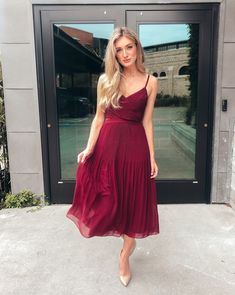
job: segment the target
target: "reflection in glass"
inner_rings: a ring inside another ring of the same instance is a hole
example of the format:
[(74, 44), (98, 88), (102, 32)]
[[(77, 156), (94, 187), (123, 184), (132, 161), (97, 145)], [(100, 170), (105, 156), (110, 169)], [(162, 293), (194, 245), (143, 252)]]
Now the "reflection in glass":
[(96, 24), (57, 24), (53, 25), (54, 35), (55, 71), (56, 90), (57, 98), (57, 110), (59, 133), (60, 162), (61, 168), (61, 179), (75, 179), (75, 174), (77, 163), (77, 154), (85, 148), (88, 139), (90, 127), (95, 114), (97, 94), (96, 89), (99, 75), (104, 71), (103, 66), (103, 60), (107, 44), (110, 36), (114, 28), (113, 24)]
[(145, 66), (149, 72), (158, 79), (158, 94), (154, 111), (154, 125), (155, 151), (156, 159), (159, 169), (158, 179), (195, 179), (195, 173), (196, 128), (197, 84), (198, 62), (198, 40), (199, 24), (141, 24), (139, 27), (139, 36), (145, 52)]

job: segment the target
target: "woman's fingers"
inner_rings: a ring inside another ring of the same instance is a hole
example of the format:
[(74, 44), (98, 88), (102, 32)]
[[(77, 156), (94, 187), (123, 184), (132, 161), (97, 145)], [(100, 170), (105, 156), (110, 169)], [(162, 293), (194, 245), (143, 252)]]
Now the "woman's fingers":
[(87, 155), (83, 154), (81, 162), (84, 162), (86, 158), (86, 156)]
[(151, 176), (152, 176), (154, 172), (154, 168), (152, 164), (151, 166)]
[(86, 160), (90, 155), (91, 154), (85, 151), (83, 151), (79, 153), (77, 157), (77, 161), (78, 163), (81, 162), (82, 163), (86, 161)]
[(78, 164), (80, 162), (82, 162), (83, 154), (81, 152), (79, 155), (78, 153), (77, 160)]
[(157, 172), (156, 172), (152, 174), (151, 177), (151, 178), (155, 178), (157, 176)]
[(158, 172), (158, 168), (156, 164), (155, 165), (155, 178), (157, 176)]
[(158, 174), (158, 168), (156, 164), (155, 167), (155, 173), (154, 177), (156, 177)]
[(158, 168), (155, 162), (152, 164), (151, 165), (151, 177), (149, 178), (155, 178), (158, 174)]
[(153, 178), (154, 176), (154, 166), (152, 162), (151, 163), (151, 174), (150, 178)]

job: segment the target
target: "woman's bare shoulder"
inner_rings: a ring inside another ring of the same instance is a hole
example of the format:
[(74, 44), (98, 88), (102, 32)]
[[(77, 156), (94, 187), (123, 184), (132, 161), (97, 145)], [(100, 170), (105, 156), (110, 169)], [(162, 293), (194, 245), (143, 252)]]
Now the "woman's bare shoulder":
[(149, 74), (149, 84), (150, 88), (149, 86), (151, 92), (155, 90), (156, 90), (158, 81), (156, 77), (151, 74)]
[(149, 82), (151, 83), (155, 83), (156, 85), (157, 78), (151, 74), (149, 74)]

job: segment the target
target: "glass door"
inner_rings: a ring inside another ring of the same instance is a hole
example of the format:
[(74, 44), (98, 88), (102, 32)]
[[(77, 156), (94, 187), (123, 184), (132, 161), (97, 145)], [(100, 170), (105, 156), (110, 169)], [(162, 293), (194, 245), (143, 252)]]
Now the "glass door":
[(207, 150), (209, 93), (210, 46), (211, 38), (210, 32), (211, 18), (210, 12), (206, 11), (127, 11), (127, 26), (132, 27), (138, 34), (145, 53), (145, 68), (158, 79), (158, 93), (154, 110), (154, 124), (155, 154), (159, 169), (157, 188), (161, 202), (167, 203), (190, 202), (206, 202), (206, 174)]
[(77, 163), (76, 158), (78, 153), (85, 148), (88, 138), (90, 127), (96, 111), (96, 91), (98, 78), (103, 70), (103, 60), (108, 40), (110, 35), (114, 28), (114, 23), (85, 23), (63, 24), (55, 23), (53, 26), (55, 74), (56, 86), (57, 113), (58, 123), (60, 174), (61, 172), (61, 182), (68, 180), (74, 180)]
[(87, 6), (81, 6), (74, 9), (68, 9), (65, 11), (59, 11), (54, 8), (41, 12), (42, 20), (42, 33), (43, 55), (45, 86), (46, 107), (47, 113), (47, 125), (49, 160), (48, 167), (50, 175), (50, 191), (52, 203), (71, 203), (74, 189), (77, 163), (77, 154), (83, 150), (87, 143), (90, 128), (96, 109), (97, 91), (96, 91), (98, 79), (100, 75), (104, 70), (103, 60), (107, 43), (112, 32), (115, 27), (123, 24), (124, 20), (124, 13), (118, 13), (116, 16), (117, 11), (107, 6), (92, 6), (92, 10)]

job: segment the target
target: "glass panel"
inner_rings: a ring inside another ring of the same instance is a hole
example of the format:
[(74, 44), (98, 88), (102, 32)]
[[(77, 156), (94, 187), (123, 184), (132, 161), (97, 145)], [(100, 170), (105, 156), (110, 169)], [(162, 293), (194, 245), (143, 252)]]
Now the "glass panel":
[(88, 139), (91, 123), (94, 117), (96, 109), (96, 88), (99, 75), (104, 71), (103, 64), (104, 53), (110, 36), (114, 28), (114, 24), (109, 23), (101, 24), (102, 23), (86, 24), (53, 24), (54, 34), (54, 43), (56, 83), (57, 107), (59, 135), (60, 164), (61, 166), (61, 179), (75, 179), (75, 174), (77, 163), (77, 154), (85, 148)]
[(139, 27), (139, 37), (145, 52), (145, 66), (149, 72), (158, 78), (158, 95), (156, 101), (154, 112), (154, 127), (155, 149), (156, 160), (159, 167), (158, 179), (195, 179), (195, 166), (196, 132), (197, 90), (198, 56), (199, 24), (141, 24)]

